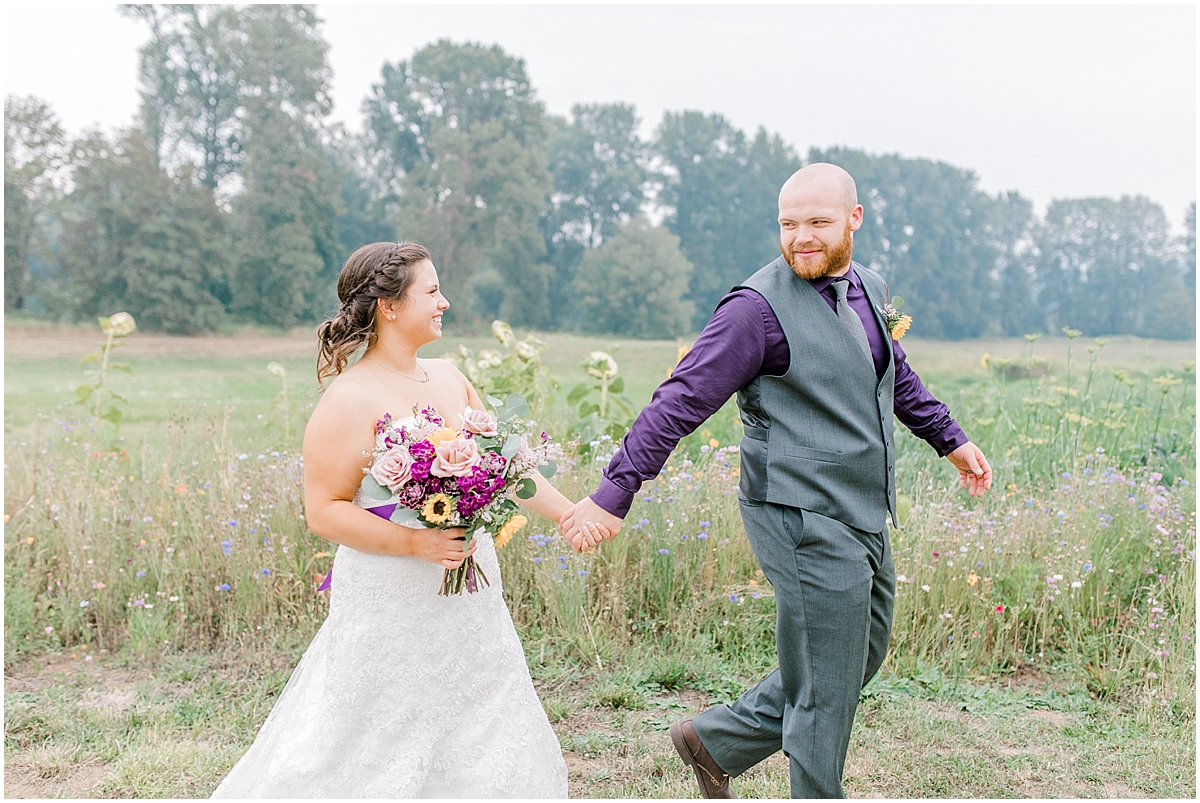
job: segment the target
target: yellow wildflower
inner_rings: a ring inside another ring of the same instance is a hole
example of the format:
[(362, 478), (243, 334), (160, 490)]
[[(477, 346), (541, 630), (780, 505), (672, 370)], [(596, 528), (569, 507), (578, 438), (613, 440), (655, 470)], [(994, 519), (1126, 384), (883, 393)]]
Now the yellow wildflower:
[(984, 370), (988, 369), (989, 365), (990, 354), (986, 352), (982, 356), (980, 361), (980, 365)]
[(978, 575), (974, 573), (970, 573), (967, 578), (969, 585), (974, 586), (978, 583), (979, 579), (980, 579)]
[(903, 315), (894, 325), (890, 332), (892, 339), (897, 340), (902, 339), (911, 326), (912, 320), (911, 316)]
[(518, 514), (510, 518), (495, 536), (494, 540), (494, 544), (497, 549), (506, 545), (516, 533), (528, 523), (528, 519), (524, 515)]
[(714, 449), (719, 447), (719, 442), (716, 438), (711, 438), (708, 443), (709, 446)]
[(439, 524), (446, 522), (454, 512), (454, 502), (449, 496), (440, 493), (432, 496), (428, 499), (422, 510), (423, 517), (430, 523)]
[(175, 491), (178, 495), (188, 495), (188, 486), (182, 483), (176, 486)]
[(448, 427), (442, 427), (430, 434), (427, 439), (435, 448), (444, 442), (460, 439), (464, 436), (460, 430)]

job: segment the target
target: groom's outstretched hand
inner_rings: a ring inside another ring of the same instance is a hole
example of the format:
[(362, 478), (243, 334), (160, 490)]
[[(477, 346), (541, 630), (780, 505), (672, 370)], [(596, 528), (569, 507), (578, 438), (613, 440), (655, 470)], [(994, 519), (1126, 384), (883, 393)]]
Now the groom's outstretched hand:
[(578, 552), (593, 549), (600, 540), (609, 540), (615, 537), (622, 527), (623, 520), (606, 511), (589, 498), (585, 497), (564, 514), (559, 523), (559, 528), (564, 537), (571, 543), (573, 549)]
[(960, 487), (968, 490), (971, 496), (982, 496), (985, 491), (991, 488), (992, 480), (992, 470), (983, 453), (975, 444), (968, 442), (948, 454), (947, 458), (959, 472)]

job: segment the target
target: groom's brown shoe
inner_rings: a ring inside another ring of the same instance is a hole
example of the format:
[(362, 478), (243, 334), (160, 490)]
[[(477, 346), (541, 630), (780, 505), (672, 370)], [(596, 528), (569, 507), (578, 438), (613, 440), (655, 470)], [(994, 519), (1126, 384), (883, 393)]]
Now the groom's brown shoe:
[(668, 728), (672, 742), (685, 764), (692, 767), (695, 773), (703, 799), (737, 798), (730, 787), (730, 776), (724, 772), (710, 755), (700, 740), (690, 718), (674, 723)]

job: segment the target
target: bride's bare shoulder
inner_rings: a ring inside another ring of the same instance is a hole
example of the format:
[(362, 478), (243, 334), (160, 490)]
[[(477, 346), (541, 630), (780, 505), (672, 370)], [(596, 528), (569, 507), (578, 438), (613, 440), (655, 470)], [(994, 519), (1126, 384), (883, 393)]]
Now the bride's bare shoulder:
[(422, 358), (420, 362), (431, 377), (444, 381), (449, 380), (457, 382), (466, 382), (467, 380), (459, 368), (453, 363), (447, 360), (438, 358)]
[(360, 371), (356, 370), (357, 366), (351, 366), (331, 380), (327, 380), (313, 415), (335, 416), (339, 418), (369, 412), (372, 403), (368, 377)]

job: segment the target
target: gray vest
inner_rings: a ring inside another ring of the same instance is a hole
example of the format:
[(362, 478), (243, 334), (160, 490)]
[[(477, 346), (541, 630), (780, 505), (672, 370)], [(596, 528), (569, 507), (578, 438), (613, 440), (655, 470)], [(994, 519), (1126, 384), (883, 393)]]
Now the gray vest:
[[(781, 256), (740, 285), (760, 293), (776, 314), (788, 343), (792, 361), (784, 376), (758, 376), (738, 392), (738, 402), (745, 433), (741, 443), (740, 493), (744, 498), (811, 510), (865, 532), (880, 532), (888, 513), (896, 523), (893, 429), (894, 363), (890, 337), (884, 336), (889, 348), (888, 366), (881, 380), (876, 378), (875, 367), (818, 291), (795, 274)], [(884, 332), (881, 310), (887, 299), (887, 285), (877, 273), (853, 263)]]

